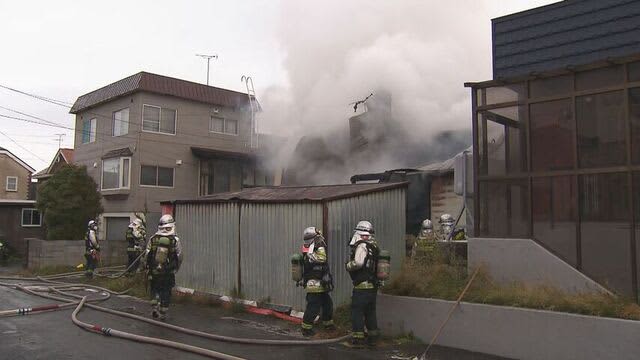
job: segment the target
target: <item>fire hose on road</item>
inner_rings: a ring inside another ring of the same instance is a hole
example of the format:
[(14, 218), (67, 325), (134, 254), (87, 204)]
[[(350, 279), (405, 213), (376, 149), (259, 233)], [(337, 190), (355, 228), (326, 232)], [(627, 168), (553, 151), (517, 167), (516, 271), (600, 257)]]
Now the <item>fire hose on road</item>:
[[(148, 318), (92, 304), (88, 302), (104, 301), (108, 299), (111, 294), (117, 295), (126, 293), (126, 291), (120, 293), (92, 285), (68, 283), (58, 280), (65, 278), (73, 278), (78, 273), (70, 273), (66, 274), (59, 274), (46, 277), (25, 278), (17, 277), (0, 277), (0, 279), (18, 281), (32, 281), (28, 285), (7, 283), (0, 283), (0, 285), (14, 288), (32, 295), (63, 302), (62, 304), (54, 304), (30, 308), (17, 309), (0, 312), (0, 316), (25, 315), (66, 309), (77, 306), (71, 318), (75, 324), (90, 331), (136, 341), (169, 347), (218, 359), (241, 359), (232, 356), (210, 350), (168, 340), (132, 334), (108, 328), (108, 333), (104, 332), (102, 327), (84, 323), (77, 320), (77, 315), (83, 307), (87, 307), (99, 311), (144, 322), (179, 332), (212, 340), (250, 345), (295, 346), (308, 346), (332, 344), (349, 339), (348, 335), (333, 339), (313, 340), (278, 340), (239, 338), (220, 335), (177, 326)], [(67, 291), (91, 289), (105, 293), (105, 297), (90, 300), (85, 297)], [(54, 292), (62, 296), (40, 293), (43, 291)], [(31, 311), (24, 311), (24, 309), (31, 309)], [(80, 299), (75, 300), (69, 298)]]
[(77, 319), (77, 315), (85, 304), (87, 297), (84, 295), (73, 312), (71, 317), (74, 324), (91, 332), (98, 333), (107, 336), (112, 336), (144, 343), (153, 344), (163, 346), (194, 353), (216, 359), (229, 360), (245, 360), (242, 358), (186, 344), (163, 339), (143, 336), (129, 333), (113, 329), (85, 323)]

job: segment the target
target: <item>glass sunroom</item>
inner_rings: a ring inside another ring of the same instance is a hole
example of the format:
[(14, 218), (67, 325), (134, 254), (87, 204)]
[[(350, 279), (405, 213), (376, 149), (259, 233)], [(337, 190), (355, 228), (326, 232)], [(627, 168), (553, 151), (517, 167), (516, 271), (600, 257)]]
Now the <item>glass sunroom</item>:
[(574, 267), (621, 295), (638, 298), (638, 248), (636, 241), (640, 240), (640, 60), (636, 59), (609, 61), (552, 73), (536, 74), (519, 79), (467, 84), (472, 90), (474, 149), (474, 232), (478, 237), (531, 238)]

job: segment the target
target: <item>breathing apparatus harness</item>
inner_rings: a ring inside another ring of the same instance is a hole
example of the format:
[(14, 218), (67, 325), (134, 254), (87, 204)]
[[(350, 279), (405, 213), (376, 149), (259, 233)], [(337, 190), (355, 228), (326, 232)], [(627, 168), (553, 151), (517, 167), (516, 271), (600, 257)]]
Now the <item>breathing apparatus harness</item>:
[[(303, 268), (302, 285), (306, 288), (307, 280), (319, 280), (324, 288), (328, 291), (332, 291), (334, 287), (333, 283), (333, 279), (328, 262), (328, 260), (322, 263), (316, 263), (312, 262), (308, 255), (308, 252), (303, 252), (302, 256), (303, 258)], [(327, 245), (322, 235), (318, 235), (309, 248), (313, 247), (314, 250), (319, 247), (324, 247), (326, 252)]]
[(379, 285), (379, 281), (377, 275), (378, 262), (380, 251), (377, 245), (373, 242), (363, 240), (359, 240), (355, 244), (351, 246), (350, 258), (351, 262), (355, 259), (356, 251), (360, 244), (365, 244), (367, 253), (364, 261), (364, 265), (360, 268), (349, 272), (351, 278), (354, 286), (356, 286), (363, 282), (368, 281), (377, 286)]
[(168, 273), (174, 271), (177, 267), (176, 240), (175, 235), (155, 235), (150, 239), (151, 243), (151, 247), (148, 256), (149, 271), (153, 274)]

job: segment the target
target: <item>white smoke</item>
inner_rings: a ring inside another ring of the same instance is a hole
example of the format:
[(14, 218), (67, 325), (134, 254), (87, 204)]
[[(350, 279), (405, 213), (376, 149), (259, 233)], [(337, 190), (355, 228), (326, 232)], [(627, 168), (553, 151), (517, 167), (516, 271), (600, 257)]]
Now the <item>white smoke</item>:
[[(289, 77), (289, 86), (268, 88), (260, 95), (264, 110), (261, 116), (262, 130), (288, 137), (294, 144), (302, 135), (321, 135), (343, 131), (348, 133), (348, 118), (354, 115), (351, 102), (362, 99), (377, 89), (384, 89), (392, 95), (393, 117), (407, 130), (410, 137), (409, 142), (421, 141), (428, 142), (445, 130), (471, 129), (470, 90), (463, 87), (463, 82), (491, 79), (491, 50), (490, 13), (494, 2), (487, 1), (384, 0), (322, 1), (314, 2), (291, 0), (282, 2), (279, 35), (282, 49), (286, 52), (284, 67)], [(371, 168), (383, 168), (392, 164), (383, 163)], [(284, 164), (290, 158), (291, 154), (284, 154)]]

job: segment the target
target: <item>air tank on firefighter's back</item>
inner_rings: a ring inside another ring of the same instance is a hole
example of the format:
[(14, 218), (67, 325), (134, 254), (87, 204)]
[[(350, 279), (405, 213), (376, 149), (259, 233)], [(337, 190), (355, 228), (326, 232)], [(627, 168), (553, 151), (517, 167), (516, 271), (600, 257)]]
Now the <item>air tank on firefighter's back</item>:
[(383, 281), (389, 280), (390, 272), (391, 268), (390, 261), (391, 257), (389, 251), (385, 250), (381, 250), (379, 254), (377, 268), (377, 276), (378, 280)]
[(291, 276), (293, 281), (297, 282), (302, 281), (303, 275), (303, 259), (302, 255), (297, 253), (298, 254), (293, 254), (291, 257)]

